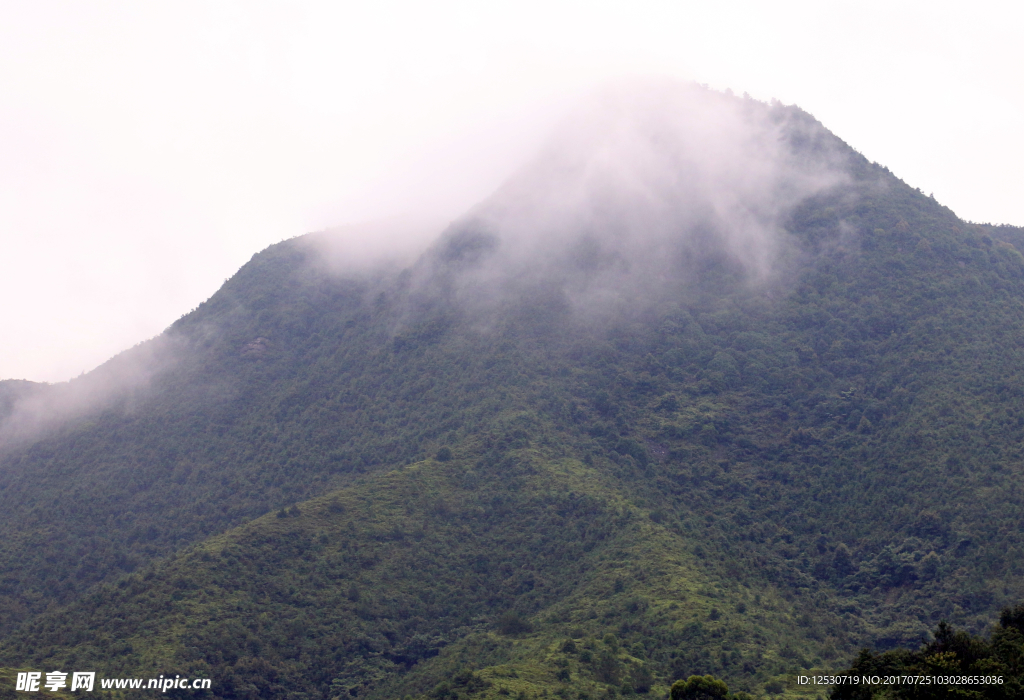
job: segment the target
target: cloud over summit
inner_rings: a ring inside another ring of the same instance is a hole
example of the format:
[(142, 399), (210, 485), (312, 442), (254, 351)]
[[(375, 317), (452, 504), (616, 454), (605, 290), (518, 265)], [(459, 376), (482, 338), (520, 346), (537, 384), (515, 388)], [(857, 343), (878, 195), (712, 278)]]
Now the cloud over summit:
[(585, 304), (651, 292), (654, 286), (693, 282), (708, 265), (726, 266), (738, 277), (751, 281), (768, 277), (785, 241), (781, 223), (799, 201), (842, 182), (844, 150), (836, 138), (800, 109), (719, 93), (697, 85), (665, 81), (635, 81), (616, 85), (591, 96), (564, 120), (535, 160), (448, 230), (433, 254), (446, 268), (459, 268), (463, 282), (478, 298), (481, 286), (515, 287), (527, 280), (557, 282), (572, 303)]

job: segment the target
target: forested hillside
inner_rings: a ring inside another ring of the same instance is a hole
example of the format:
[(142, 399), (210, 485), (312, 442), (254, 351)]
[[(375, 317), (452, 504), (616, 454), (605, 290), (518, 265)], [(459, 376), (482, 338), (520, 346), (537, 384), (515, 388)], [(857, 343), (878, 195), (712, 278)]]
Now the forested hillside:
[[(552, 148), (492, 198), (451, 226), (418, 262), (405, 269), (341, 269), (324, 256), (325, 233), (290, 240), (259, 253), (209, 300), (154, 340), (65, 388), (0, 384), (0, 417), (8, 422), (0, 457), (0, 663), (8, 669), (94, 668), (112, 676), (181, 673), (214, 678), (211, 697), (585, 697), (666, 692), (674, 680), (709, 673), (754, 696), (803, 693), (790, 681), (797, 670), (845, 668), (863, 645), (879, 650), (922, 643), (943, 619), (980, 635), (1008, 605), (1024, 600), (1023, 453), (1024, 229), (971, 224), (853, 151), (799, 109), (700, 92), (699, 97), (646, 99), (636, 121), (586, 124), (567, 148)], [(644, 153), (623, 165), (607, 153)], [(715, 119), (685, 117), (685, 104)]]

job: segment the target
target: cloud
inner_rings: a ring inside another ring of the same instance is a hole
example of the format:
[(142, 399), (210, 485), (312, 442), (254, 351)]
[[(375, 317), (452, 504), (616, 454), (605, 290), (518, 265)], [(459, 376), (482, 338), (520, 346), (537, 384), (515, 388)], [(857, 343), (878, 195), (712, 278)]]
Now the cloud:
[(361, 223), (335, 227), (300, 237), (296, 241), (297, 246), (314, 251), (316, 260), (329, 271), (336, 274), (355, 273), (375, 268), (411, 265), (437, 238), (449, 222), (439, 215), (433, 214), (417, 215), (400, 215)]
[(694, 84), (655, 80), (633, 80), (610, 86), (590, 96), (564, 120), (535, 160), (449, 229), (432, 251), (432, 270), (460, 288), (465, 299), (497, 298), (528, 285), (555, 285), (570, 306), (591, 308), (644, 298), (687, 285), (698, 284), (709, 268), (728, 271), (735, 279), (752, 284), (772, 277), (787, 241), (782, 224), (793, 207), (806, 198), (842, 182), (845, 147), (810, 116), (796, 108), (716, 92)]
[(11, 380), (0, 382), (0, 449), (26, 443), (38, 438), (45, 432), (91, 412), (116, 407), (130, 413), (145, 397), (154, 379), (177, 364), (183, 339), (165, 333), (119, 354), (91, 372), (66, 382), (47, 384)]

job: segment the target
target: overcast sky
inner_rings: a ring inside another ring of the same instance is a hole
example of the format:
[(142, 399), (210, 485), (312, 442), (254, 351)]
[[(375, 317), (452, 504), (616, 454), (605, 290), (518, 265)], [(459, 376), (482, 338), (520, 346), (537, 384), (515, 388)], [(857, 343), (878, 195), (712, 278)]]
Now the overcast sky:
[(803, 107), (860, 152), (971, 220), (1024, 225), (1024, 41), (1024, 2), (798, 2), (580, 1), (285, 2), (0, 0), (0, 377), (61, 382), (154, 335), (207, 298), (254, 253), (272, 243), (312, 230), (399, 214), (452, 218), (488, 193), (528, 155), (563, 108), (592, 87), (617, 76), (673, 76)]

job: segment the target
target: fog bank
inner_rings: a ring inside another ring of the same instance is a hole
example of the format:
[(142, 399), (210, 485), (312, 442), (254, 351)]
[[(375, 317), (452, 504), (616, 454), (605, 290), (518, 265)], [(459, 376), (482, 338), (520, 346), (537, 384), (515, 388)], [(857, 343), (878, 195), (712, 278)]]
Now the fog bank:
[(800, 201), (844, 181), (845, 146), (800, 109), (717, 92), (694, 84), (652, 80), (621, 82), (590, 96), (565, 119), (535, 160), (448, 230), (432, 253), (434, 268), (454, 274), (453, 283), (466, 302), (496, 299), (530, 284), (556, 285), (566, 303), (579, 310), (594, 311), (698, 283), (712, 269), (747, 285), (770, 279), (787, 241), (783, 228), (784, 219)]

